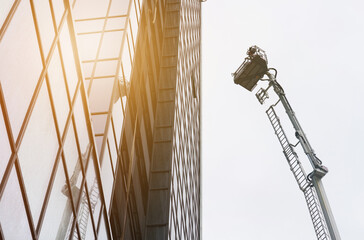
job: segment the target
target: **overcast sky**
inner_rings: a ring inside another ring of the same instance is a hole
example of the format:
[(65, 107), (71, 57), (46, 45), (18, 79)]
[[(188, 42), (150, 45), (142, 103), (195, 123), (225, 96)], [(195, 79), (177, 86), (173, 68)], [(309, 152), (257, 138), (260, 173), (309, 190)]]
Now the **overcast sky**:
[[(364, 141), (364, 81), (363, 77), (364, 33), (364, 2), (352, 0), (343, 1), (333, 0), (312, 1), (272, 0), (243, 1), (239, 0), (219, 1), (209, 0), (202, 4), (202, 182), (202, 227), (203, 239), (284, 239), (307, 240), (316, 238), (304, 198), (295, 181), (265, 112), (269, 105), (260, 105), (254, 95), (259, 86), (252, 93), (233, 83), (231, 75), (243, 61), (247, 47), (257, 45), (265, 50), (268, 56), (269, 66), (278, 69), (278, 78), (309, 140), (317, 155), (329, 169), (329, 173), (322, 179), (342, 239), (364, 239)], [(306, 156), (298, 151), (308, 174), (311, 170)], [(293, 127), (287, 121), (283, 128), (289, 133)], [(292, 134), (288, 137), (293, 144), (297, 141)], [(283, 119), (286, 114), (282, 111), (278, 115)]]

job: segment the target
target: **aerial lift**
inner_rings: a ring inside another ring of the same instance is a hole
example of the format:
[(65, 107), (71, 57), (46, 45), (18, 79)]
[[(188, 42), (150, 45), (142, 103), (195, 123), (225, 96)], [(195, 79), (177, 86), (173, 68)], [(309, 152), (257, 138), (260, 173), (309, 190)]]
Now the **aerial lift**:
[[(328, 169), (324, 166), (319, 158), (315, 154), (301, 126), (298, 121), (292, 108), (287, 99), (284, 91), (281, 85), (276, 80), (277, 74), (277, 70), (273, 68), (268, 68), (268, 63), (266, 54), (262, 49), (256, 46), (253, 46), (248, 49), (247, 54), (248, 55), (238, 69), (232, 74), (235, 82), (251, 92), (255, 87), (259, 80), (265, 80), (269, 82), (268, 87), (261, 89), (255, 94), (260, 104), (264, 104), (265, 100), (269, 98), (268, 94), (268, 90), (272, 88), (279, 98), (277, 102), (269, 107), (266, 111), (268, 117), (282, 148), (287, 161), (300, 189), (303, 193), (307, 205), (317, 238), (319, 240), (339, 240), (341, 239), (332, 213), (325, 192), (321, 179), (328, 173)], [(274, 108), (280, 103), (282, 104), (293, 126), (298, 142), (296, 145), (290, 143)], [(295, 148), (299, 143), (302, 147), (305, 154), (306, 154), (313, 169), (308, 175), (306, 173), (296, 153)], [(265, 75), (268, 79), (262, 79)]]

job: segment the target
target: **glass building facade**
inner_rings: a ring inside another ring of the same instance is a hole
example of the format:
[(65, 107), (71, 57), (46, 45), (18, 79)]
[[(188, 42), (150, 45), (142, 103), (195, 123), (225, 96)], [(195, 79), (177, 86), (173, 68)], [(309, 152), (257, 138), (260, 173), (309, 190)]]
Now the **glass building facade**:
[(193, 0), (6, 0), (1, 3), (0, 22), (0, 239), (200, 239), (200, 141), (199, 137), (200, 113), (200, 27), (201, 1)]

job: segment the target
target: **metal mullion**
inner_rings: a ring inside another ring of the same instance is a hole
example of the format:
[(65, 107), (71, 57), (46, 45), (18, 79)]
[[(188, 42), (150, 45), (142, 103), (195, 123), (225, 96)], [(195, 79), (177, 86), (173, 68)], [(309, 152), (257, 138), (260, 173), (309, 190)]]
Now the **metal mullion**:
[(124, 29), (108, 29), (110, 30), (99, 31), (95, 31), (85, 32), (77, 33), (77, 35), (84, 35), (97, 34), (102, 33), (115, 32), (124, 31)]
[(133, 50), (134, 55), (135, 53), (135, 43), (134, 40), (135, 42), (133, 35), (133, 31), (130, 18), (129, 19), (130, 33)]
[(1, 225), (1, 222), (0, 225), (0, 239), (5, 239)]
[(91, 63), (97, 61), (97, 62), (110, 61), (115, 61), (119, 59), (117, 58), (103, 58), (105, 59), (90, 60), (83, 60), (82, 63)]
[(96, 230), (98, 235), (100, 229), (101, 217), (102, 219), (104, 207), (105, 205), (102, 204), (100, 208), (100, 209), (97, 225), (97, 229)]
[(100, 20), (107, 19), (116, 18), (120, 18), (127, 17), (127, 15), (114, 15), (114, 16), (98, 17), (94, 18), (78, 19), (73, 20), (76, 22), (87, 21)]
[(91, 77), (85, 77), (85, 80), (90, 80), (90, 83), (89, 84), (91, 84), (91, 82), (95, 79), (109, 78), (113, 78), (117, 77), (115, 75), (111, 75), (99, 76), (95, 77), (91, 75)]
[[(50, 49), (48, 56), (47, 55), (46, 65), (43, 69), (41, 73), (34, 91), (30, 102), (28, 108), (18, 135), (17, 140), (15, 144), (15, 150), (10, 157), (5, 171), (0, 185), (0, 199), (1, 199), (4, 189), (9, 177), (11, 169), (14, 163), (17, 158), (17, 153), (20, 147), (23, 138), (33, 110), (43, 82), (45, 77), (45, 74), (47, 70), (50, 63), (51, 56), (53, 53), (55, 46), (56, 42), (58, 41), (59, 35), (60, 34), (56, 34), (51, 46)], [(64, 21), (65, 17), (67, 14), (67, 10), (66, 10), (63, 15), (60, 22), (58, 29), (62, 29)]]
[(125, 230), (126, 226), (127, 216), (129, 201), (129, 197), (131, 186), (132, 177), (132, 173), (134, 169), (134, 154), (136, 146), (136, 140), (138, 121), (138, 115), (136, 115), (134, 130), (134, 135), (132, 144), (131, 153), (129, 156), (129, 169), (127, 174), (128, 174), (126, 181), (127, 181), (126, 186), (126, 203), (124, 208), (125, 210), (124, 220), (122, 224), (122, 239), (124, 239), (125, 235)]
[[(119, 167), (122, 174), (123, 174), (124, 167), (122, 162), (121, 145), (122, 138), (122, 134), (121, 132), (120, 147), (120, 152), (118, 147), (117, 142), (115, 130), (113, 118), (111, 116), (111, 121), (113, 134), (114, 138), (115, 148), (117, 152), (116, 166), (115, 173), (116, 175), (119, 169)], [(116, 182), (116, 179), (115, 180)]]
[(108, 138), (107, 140), (107, 144), (109, 155), (110, 160), (111, 168), (113, 175), (114, 183), (115, 181), (115, 177), (116, 179), (115, 174), (115, 173), (113, 165), (111, 152)]
[[(104, 136), (107, 136), (107, 134), (109, 130), (109, 126), (112, 113), (113, 105), (113, 101), (115, 92), (113, 91), (110, 102), (108, 112), (109, 112), (107, 118), (104, 130)], [(126, 20), (124, 28), (125, 30), (122, 38), (118, 57), (118, 61), (117, 65), (118, 67), (121, 63), (122, 53), (123, 49), (123, 45), (125, 42), (125, 33), (127, 30), (127, 21)], [(103, 155), (105, 150), (106, 142), (107, 137), (104, 137), (101, 145), (100, 156), (100, 164), (102, 163), (103, 159)], [(117, 68), (115, 74), (114, 84), (113, 89), (114, 90), (115, 85), (119, 85), (117, 81), (117, 77), (119, 73), (119, 68)], [(129, 19), (131, 6), (131, 1), (129, 1), (128, 9), (127, 14), (127, 19)], [(93, 71), (94, 69), (95, 71), (96, 63), (97, 62), (95, 62)], [(89, 85), (89, 90), (91, 89), (91, 85)], [(109, 7), (110, 9), (111, 4), (111, 0), (110, 3)], [(108, 16), (109, 10), (109, 8), (107, 14)], [(120, 99), (122, 95), (120, 94)], [(97, 56), (96, 60), (99, 57)], [(93, 77), (93, 74), (90, 76)], [(105, 20), (105, 24), (106, 26), (106, 22)], [(126, 85), (125, 83), (124, 86)]]
[[(95, 59), (96, 60), (98, 60), (100, 54), (101, 48), (103, 42), (104, 34), (105, 36), (104, 31), (105, 31), (108, 18), (107, 18), (109, 14), (111, 6), (111, 0), (109, 0), (109, 3), (105, 18), (104, 23), (102, 30), (102, 32), (100, 38)], [(91, 77), (87, 92), (87, 93), (89, 97), (90, 93), (93, 81), (93, 78), (95, 74), (96, 68), (96, 61), (95, 61), (93, 65), (92, 74), (91, 72)]]
[[(104, 137), (102, 143), (100, 153), (100, 165), (103, 159), (103, 154), (105, 150), (106, 142), (107, 138), (107, 134), (109, 130), (110, 123), (112, 116), (113, 103), (112, 99), (114, 98), (114, 90), (110, 101), (107, 119), (106, 122), (104, 133)], [(131, 0), (129, 0), (127, 15), (127, 20), (125, 23), (124, 29), (125, 29), (121, 42), (118, 59), (118, 63), (117, 66), (121, 65), (122, 66), (121, 62), (123, 49), (123, 45), (125, 44), (125, 40), (127, 28), (127, 24), (130, 18), (131, 2)], [(120, 91), (119, 84), (117, 81), (116, 77), (118, 76), (119, 72), (119, 68), (116, 69), (116, 70), (113, 88), (117, 86), (119, 90), (119, 94), (121, 101), (121, 105), (122, 103), (122, 96)], [(114, 192), (114, 190), (116, 182), (114, 180), (112, 188), (112, 192)], [(128, 93), (126, 90), (126, 84), (124, 84), (126, 96), (128, 99)], [(125, 80), (125, 76), (123, 72), (123, 76)], [(124, 119), (125, 119), (125, 114), (123, 115)], [(94, 68), (96, 65), (95, 63)], [(109, 8), (108, 11), (109, 13)], [(106, 209), (106, 204), (105, 207)]]
[[(123, 103), (123, 99), (120, 97), (122, 110), (123, 114), (123, 118), (125, 121), (125, 108)], [(125, 102), (128, 102), (129, 98), (129, 94), (125, 85), (127, 84), (124, 84), (124, 90), (126, 94), (127, 101)], [(123, 64), (121, 62), (121, 67), (123, 78), (126, 81), (124, 70)], [(120, 86), (119, 88), (119, 93), (120, 95), (121, 96), (121, 92), (123, 91), (120, 90)]]
[(0, 30), (0, 43), (2, 39), (12, 19), (14, 15), (21, 0), (15, 0), (5, 20)]
[[(67, 169), (67, 163), (66, 163), (63, 151), (62, 152), (62, 162), (64, 173), (65, 174), (67, 187), (69, 191), (69, 196), (71, 204), (73, 214), (74, 218), (75, 221), (76, 219), (76, 224), (77, 232), (79, 236), (79, 239), (81, 239), (79, 228), (77, 220), (77, 213), (74, 204), (73, 198), (72, 191), (69, 179), (69, 177)], [(74, 232), (71, 232), (70, 239), (72, 239), (73, 233)]]
[(137, 6), (135, 0), (133, 0), (134, 4), (135, 11), (136, 15), (136, 19), (139, 27), (139, 19), (137, 10)]
[(109, 113), (107, 112), (91, 112), (91, 116), (101, 115), (105, 115)]
[[(58, 121), (55, 108), (52, 92), (48, 75), (48, 71), (47, 70), (45, 75), (46, 83), (46, 84), (51, 105), (52, 113), (57, 136), (58, 144), (60, 145), (62, 161), (63, 165), (65, 169), (63, 170), (67, 173), (66, 176), (66, 180), (69, 192), (69, 195), (71, 199), (71, 204), (74, 215), (74, 216), (77, 220), (77, 212), (75, 212), (75, 208), (72, 195), (72, 190), (70, 186), (68, 173), (67, 172), (67, 166), (63, 149), (63, 143), (60, 134)], [(31, 9), (36, 32), (37, 35), (39, 48), (43, 67), (47, 66), (46, 65), (42, 43), (39, 30), (38, 22), (36, 14), (33, 0), (30, 0)], [(37, 231), (40, 231), (41, 225), (40, 223), (40, 228), (37, 227)], [(44, 205), (42, 209), (44, 212), (45, 210)], [(48, 204), (48, 200), (47, 198), (47, 202)]]
[(6, 104), (2, 88), (1, 81), (0, 83), (0, 103), (3, 114), (5, 126), (6, 126), (8, 133), (8, 138), (12, 152), (15, 153), (15, 162), (14, 164), (16, 169), (17, 177), (19, 184), (23, 201), (26, 213), (29, 226), (31, 234), (33, 239), (36, 239), (36, 235), (34, 226), (34, 222), (32, 216), (29, 204), (29, 201), (25, 190), (24, 183), (22, 175), (19, 164), (18, 158), (17, 151), (12, 133), (11, 125), (6, 106)]
[(31, 211), (28, 198), (26, 192), (24, 181), (21, 171), (19, 162), (18, 158), (17, 158), (14, 163), (18, 178), (18, 180), (20, 187), (23, 200), (29, 225), (32, 237), (34, 238), (32, 239), (37, 239), (36, 233), (35, 230), (34, 221), (32, 217)]
[(50, 195), (55, 178), (56, 171), (58, 167), (60, 156), (61, 158), (61, 153), (63, 153), (63, 149), (64, 145), (67, 135), (70, 123), (70, 120), (74, 117), (73, 113), (74, 109), (74, 107), (78, 94), (78, 90), (80, 86), (80, 81), (79, 81), (76, 86), (76, 93), (73, 98), (71, 106), (65, 125), (64, 131), (62, 137), (61, 143), (59, 147), (59, 149), (57, 153), (56, 158), (54, 165), (49, 183), (47, 189), (39, 219), (37, 229), (37, 233), (39, 234), (41, 226), (43, 222), (45, 214), (44, 213), (49, 201)]
[(132, 59), (130, 46), (128, 34), (127, 37), (127, 41), (129, 53), (129, 55), (131, 66), (133, 65), (133, 59)]
[[(70, 239), (72, 239), (74, 231), (75, 226), (77, 226), (78, 222), (78, 217), (79, 209), (81, 201), (82, 195), (82, 191), (85, 186), (86, 181), (86, 177), (85, 172), (86, 172), (89, 165), (89, 160), (91, 155), (92, 147), (91, 147), (87, 157), (86, 164), (86, 169), (84, 169), (82, 161), (82, 158), (80, 158), (81, 170), (83, 177), (82, 182), (80, 188), (80, 193), (77, 200), (76, 206), (76, 210), (77, 216), (75, 217), (73, 222), (72, 225), (70, 233)], [(89, 196), (87, 196), (87, 200), (89, 201)], [(91, 209), (90, 207), (90, 211), (91, 213)], [(78, 230), (79, 232), (79, 229)]]
[[(89, 212), (91, 217), (91, 221), (93, 228), (95, 238), (97, 238), (97, 234), (96, 227), (94, 220), (94, 218), (91, 205), (88, 189), (88, 185), (86, 179), (86, 174), (88, 170), (89, 162), (90, 157), (88, 157), (84, 171), (81, 164), (81, 169), (83, 172), (84, 177), (85, 181), (85, 189), (88, 202), (88, 205), (90, 210)], [(90, 152), (89, 156), (90, 154), (91, 156), (91, 151)], [(91, 150), (93, 149), (89, 149)]]
[(140, 4), (140, 2), (141, 1), (137, 0), (138, 2), (138, 7), (140, 14), (141, 16), (142, 14)]
[[(65, 8), (69, 9), (68, 19), (69, 29), (74, 57), (75, 60), (77, 73), (79, 80), (81, 80), (81, 95), (83, 104), (83, 108), (87, 126), (89, 139), (92, 144), (93, 148), (93, 158), (96, 176), (97, 182), (98, 180), (100, 196), (102, 204), (105, 204), (105, 200), (104, 193), (101, 180), (101, 173), (97, 153), (95, 147), (96, 146), (95, 139), (93, 135), (93, 131), (90, 112), (88, 102), (87, 96), (88, 97), (83, 79), (82, 72), (81, 63), (78, 51), (77, 50), (77, 43), (73, 20), (72, 12), (69, 0), (64, 0)], [(107, 211), (104, 210), (105, 218), (105, 225), (108, 238), (111, 239), (110, 225), (108, 216)]]
[(111, 115), (111, 123), (112, 127), (113, 137), (115, 145), (116, 152), (117, 150), (118, 152), (118, 148), (116, 136), (114, 124), (113, 118)]

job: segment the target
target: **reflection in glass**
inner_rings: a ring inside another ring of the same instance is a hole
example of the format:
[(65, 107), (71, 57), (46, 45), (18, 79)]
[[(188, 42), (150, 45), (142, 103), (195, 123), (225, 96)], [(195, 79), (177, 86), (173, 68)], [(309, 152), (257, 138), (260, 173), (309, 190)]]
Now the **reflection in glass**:
[(63, 167), (61, 162), (58, 167), (54, 183), (50, 197), (43, 224), (39, 239), (43, 240), (54, 239), (64, 239), (66, 233), (67, 227), (71, 219), (72, 214), (71, 203), (67, 195), (63, 194), (63, 190), (65, 182), (65, 176)]
[(0, 110), (0, 144), (1, 148), (0, 155), (0, 181), (2, 180), (3, 174), (8, 163), (9, 158), (11, 154), (11, 151), (8, 138), (7, 136), (7, 132), (6, 130), (4, 121), (1, 109)]

